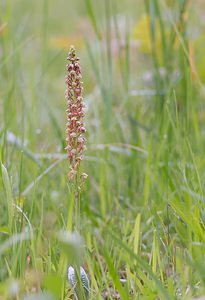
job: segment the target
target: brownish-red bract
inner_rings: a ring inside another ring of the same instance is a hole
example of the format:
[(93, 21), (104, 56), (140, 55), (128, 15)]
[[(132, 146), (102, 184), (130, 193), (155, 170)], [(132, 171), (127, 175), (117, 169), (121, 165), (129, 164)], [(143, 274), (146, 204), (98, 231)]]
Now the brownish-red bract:
[(71, 46), (68, 55), (67, 60), (70, 62), (66, 65), (67, 69), (67, 74), (65, 80), (67, 87), (65, 94), (65, 97), (67, 101), (67, 118), (66, 131), (67, 135), (66, 140), (66, 148), (68, 156), (70, 163), (70, 167), (68, 175), (69, 179), (72, 180), (76, 179), (78, 175), (79, 166), (82, 159), (83, 152), (85, 148), (86, 140), (84, 135), (86, 131), (84, 124), (84, 106), (82, 93), (83, 91), (83, 84), (81, 80), (81, 69), (79, 59), (76, 55), (75, 47)]

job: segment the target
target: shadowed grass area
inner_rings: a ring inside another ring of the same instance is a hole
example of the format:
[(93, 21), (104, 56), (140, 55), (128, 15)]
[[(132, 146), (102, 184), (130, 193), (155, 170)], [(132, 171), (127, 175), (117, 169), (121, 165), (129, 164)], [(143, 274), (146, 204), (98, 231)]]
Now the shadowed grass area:
[[(67, 266), (75, 263), (78, 246), (83, 248), (78, 262), (83, 266), (90, 280), (90, 299), (192, 299), (205, 295), (205, 223), (204, 173), (205, 165), (204, 61), (203, 50), (205, 42), (203, 17), (204, 3), (183, 0), (177, 1), (154, 0), (102, 1), (32, 1), (0, 1), (0, 155), (1, 163), (0, 200), (0, 299), (73, 299), (73, 292), (67, 280)], [(65, 151), (66, 105), (64, 98), (67, 50), (74, 44), (81, 62), (84, 86), (85, 118), (87, 147), (81, 169), (89, 175), (81, 191), (80, 214), (77, 218), (74, 187), (67, 179), (69, 164)], [(77, 227), (80, 231), (84, 245), (66, 237), (63, 241), (58, 238), (61, 230), (75, 231)], [(80, 216), (80, 224), (75, 224)]]

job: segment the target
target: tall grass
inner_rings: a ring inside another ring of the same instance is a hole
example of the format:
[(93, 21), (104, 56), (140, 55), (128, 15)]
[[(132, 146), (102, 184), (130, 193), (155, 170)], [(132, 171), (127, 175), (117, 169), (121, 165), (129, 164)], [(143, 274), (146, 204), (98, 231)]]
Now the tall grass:
[[(90, 1), (61, 2), (17, 0), (0, 2), (1, 17), (0, 22), (0, 113), (1, 117), (0, 134), (1, 179), (0, 192), (0, 299), (39, 299), (72, 299), (72, 293), (65, 274), (70, 257), (66, 247), (60, 243), (57, 234), (62, 228), (72, 230), (74, 205), (71, 185), (66, 181), (69, 167), (64, 150), (65, 144), (66, 103), (64, 99), (64, 74), (67, 48), (62, 47), (62, 43), (75, 44), (81, 59), (86, 104), (87, 150), (82, 166), (88, 175), (81, 197), (81, 232), (84, 242), (83, 266), (89, 276), (91, 299), (191, 299), (205, 295), (204, 248), (205, 244), (204, 225), (205, 208), (204, 203), (204, 145), (203, 78), (193, 64), (196, 58), (193, 54), (189, 31), (193, 25), (191, 17), (192, 10), (200, 11), (204, 4), (184, 0), (180, 1), (151, 0), (139, 1)], [(138, 44), (139, 40), (133, 35), (144, 13), (149, 24), (139, 28), (145, 41), (146, 51)]]

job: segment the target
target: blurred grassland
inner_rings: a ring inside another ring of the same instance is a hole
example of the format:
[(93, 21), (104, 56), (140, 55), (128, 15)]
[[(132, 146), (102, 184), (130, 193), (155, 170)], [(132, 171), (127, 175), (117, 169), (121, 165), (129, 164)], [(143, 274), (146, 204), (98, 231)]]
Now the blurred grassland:
[[(192, 299), (205, 294), (204, 265), (205, 225), (204, 188), (205, 106), (204, 102), (205, 62), (204, 50), (205, 40), (204, 1), (160, 0), (52, 1), (0, 0), (0, 156), (2, 163), (0, 193), (0, 299), (23, 299), (23, 295), (48, 290), (58, 299), (71, 299), (67, 292), (69, 288), (66, 279), (66, 263), (62, 266), (62, 250), (56, 235), (59, 230), (66, 227), (68, 215), (73, 211), (72, 193), (67, 178), (69, 165), (65, 155), (65, 144), (66, 102), (64, 98), (67, 50), (74, 43), (81, 61), (84, 86), (84, 98), (86, 106), (87, 149), (81, 169), (89, 175), (82, 193), (81, 206), (81, 234), (85, 242), (84, 265), (91, 282), (91, 299)], [(11, 288), (17, 284), (17, 292), (12, 295)], [(27, 238), (27, 232), (33, 233)]]

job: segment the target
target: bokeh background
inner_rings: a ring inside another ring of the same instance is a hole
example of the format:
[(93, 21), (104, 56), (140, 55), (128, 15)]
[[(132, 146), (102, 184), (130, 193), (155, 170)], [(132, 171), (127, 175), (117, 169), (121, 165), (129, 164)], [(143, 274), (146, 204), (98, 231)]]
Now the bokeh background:
[[(66, 227), (68, 214), (71, 209), (71, 194), (67, 176), (69, 165), (65, 152), (66, 101), (64, 97), (67, 53), (70, 45), (74, 45), (81, 62), (84, 87), (84, 99), (86, 106), (87, 149), (81, 169), (89, 175), (83, 189), (81, 203), (81, 233), (85, 244), (84, 267), (91, 280), (91, 299), (188, 299), (205, 294), (204, 273), (204, 180), (205, 112), (204, 108), (205, 58), (204, 54), (205, 36), (205, 2), (201, 0), (112, 0), (98, 1), (86, 0), (64, 1), (0, 0), (0, 142), (1, 160), (7, 171), (11, 195), (2, 176), (0, 191), (0, 239), (3, 245), (9, 238), (24, 234), (31, 224), (34, 232), (33, 240), (11, 243), (6, 252), (0, 245), (0, 291), (1, 299), (20, 299), (27, 293), (39, 293), (45, 288), (53, 292), (52, 286), (58, 281), (57, 299), (70, 299), (66, 292), (68, 288), (59, 258), (61, 251), (56, 235), (59, 230)], [(12, 297), (8, 288), (15, 281), (18, 291)], [(14, 208), (14, 212), (9, 211), (9, 198)], [(13, 228), (9, 222), (9, 215), (13, 217)]]

